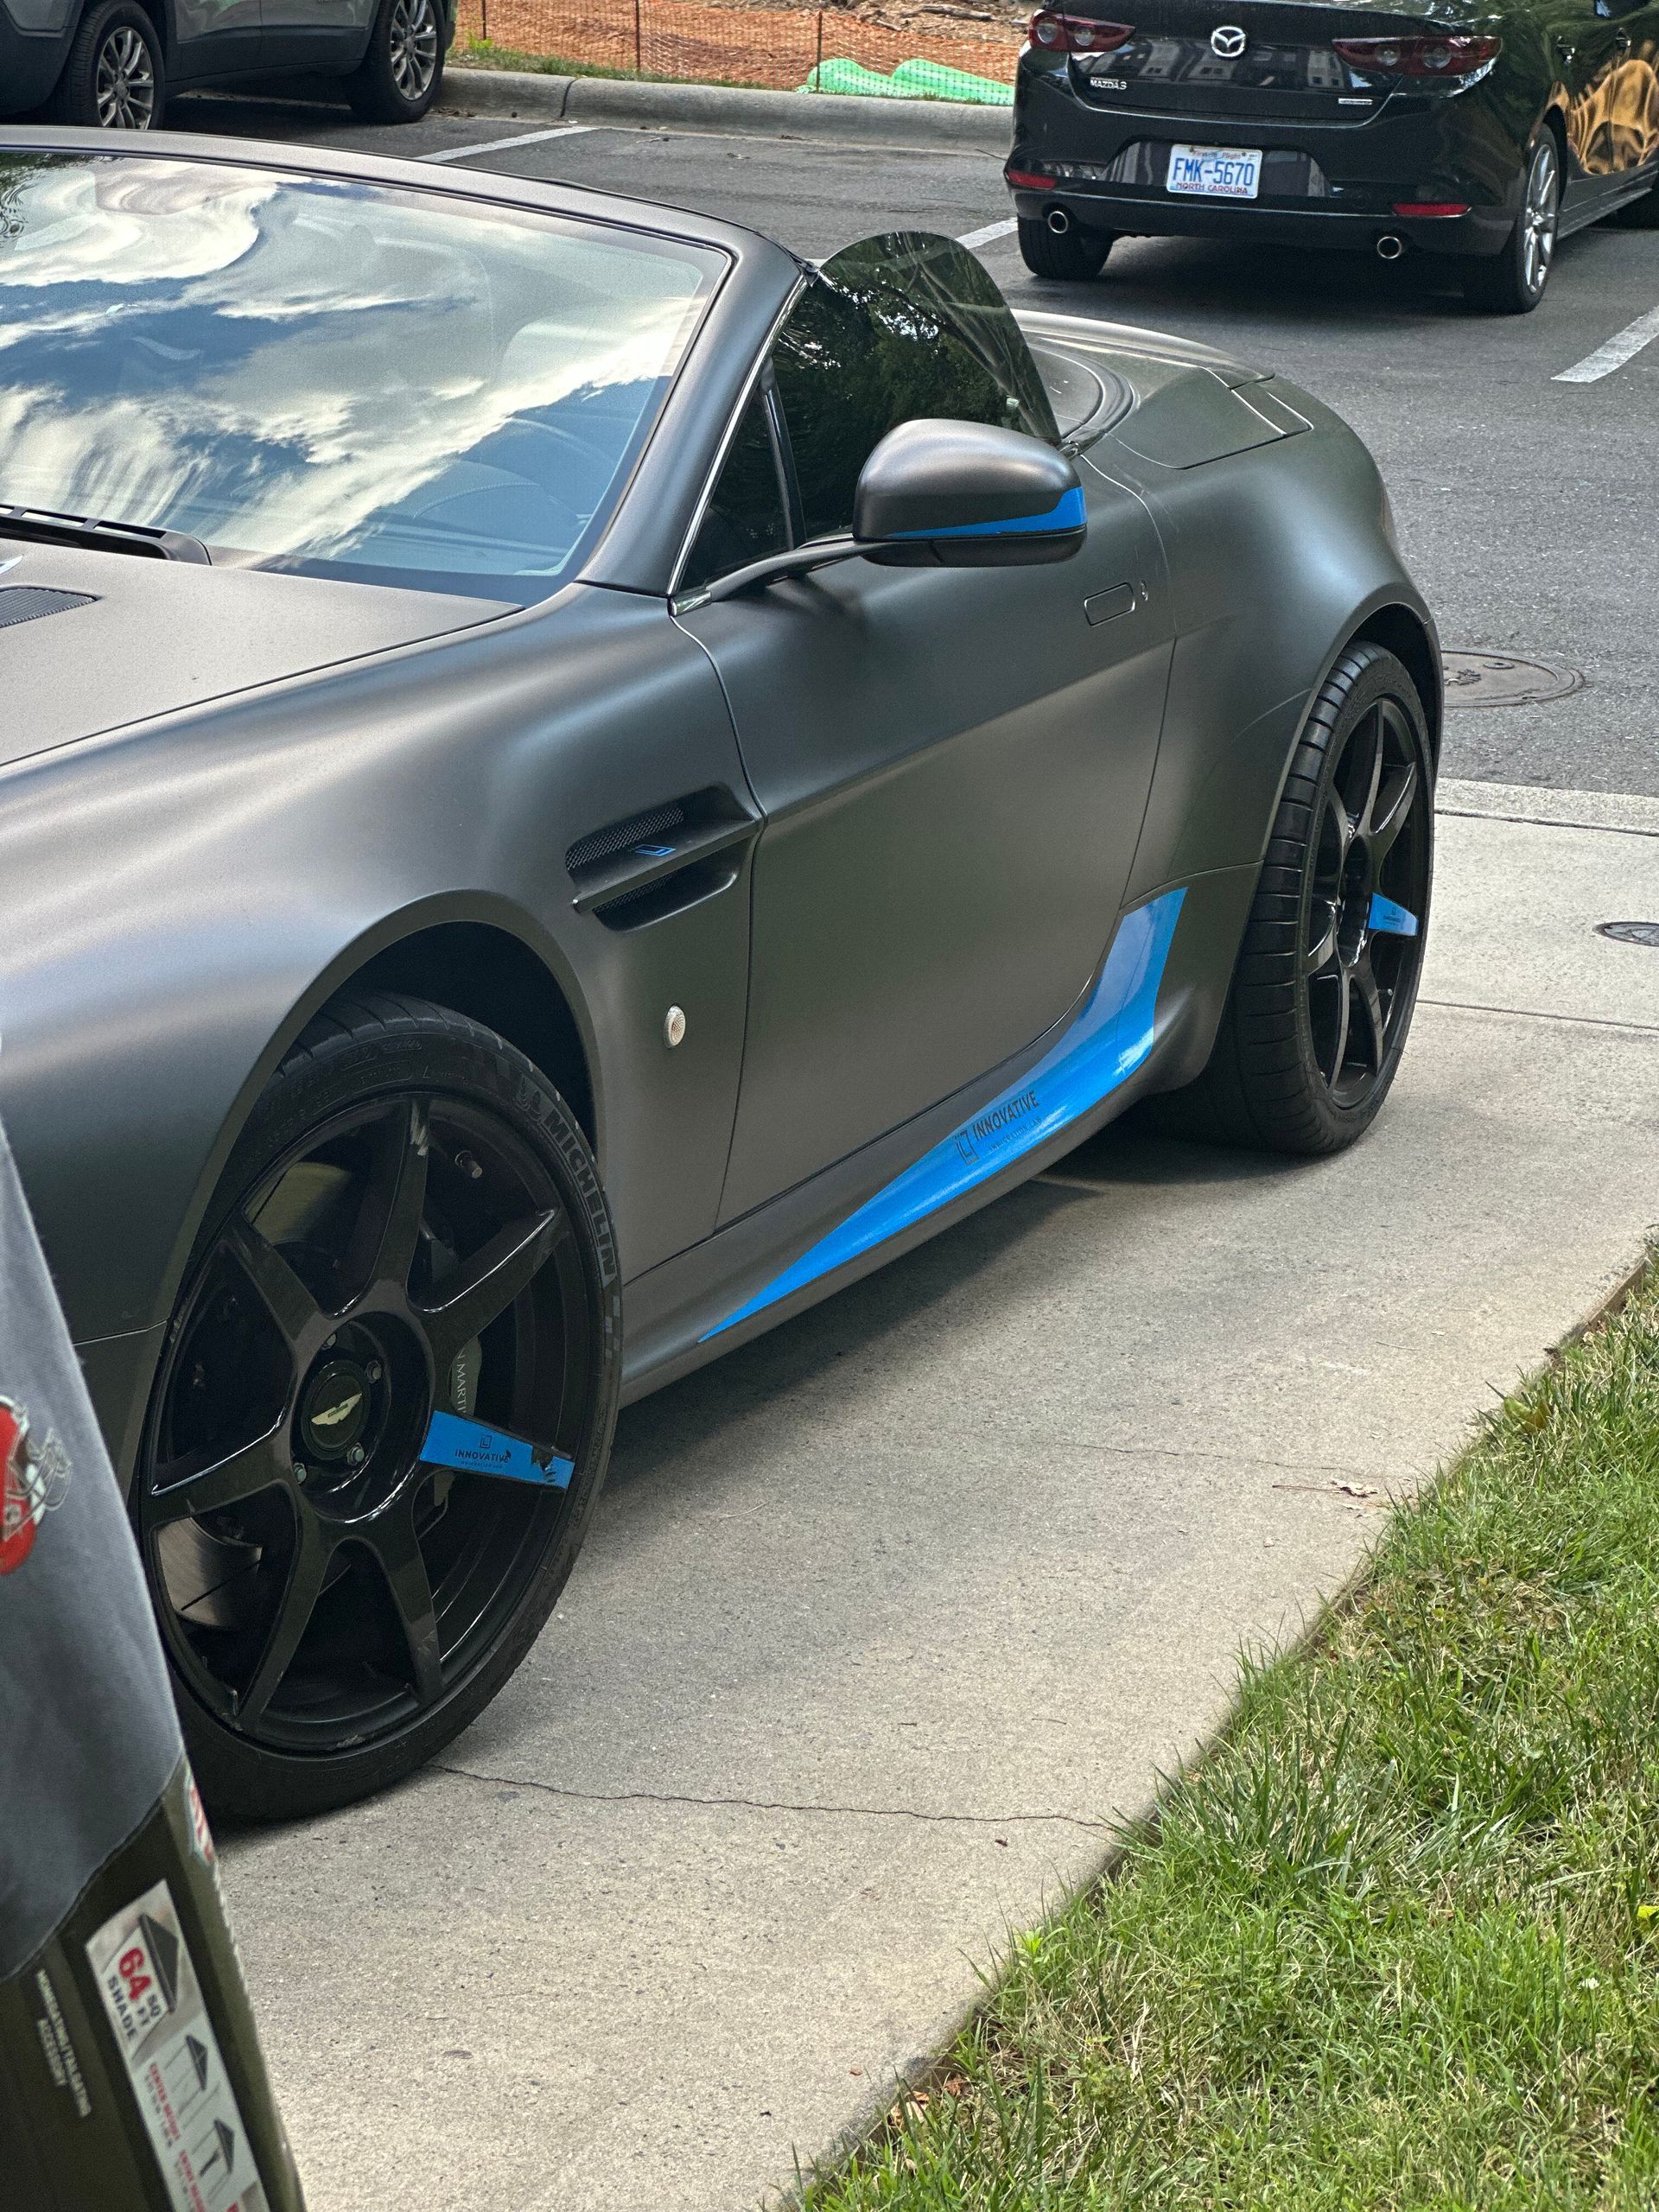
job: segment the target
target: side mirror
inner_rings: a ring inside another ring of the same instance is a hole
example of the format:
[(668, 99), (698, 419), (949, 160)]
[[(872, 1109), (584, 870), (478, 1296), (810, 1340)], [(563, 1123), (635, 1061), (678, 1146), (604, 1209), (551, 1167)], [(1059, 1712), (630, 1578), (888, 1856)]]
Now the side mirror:
[(1076, 472), (1065, 456), (1033, 437), (1006, 428), (950, 420), (918, 419), (901, 424), (886, 435), (870, 454), (857, 480), (853, 537), (865, 556), (880, 564), (971, 567), (1048, 563), (1069, 559), (1084, 544), (1087, 521), (1084, 497)]

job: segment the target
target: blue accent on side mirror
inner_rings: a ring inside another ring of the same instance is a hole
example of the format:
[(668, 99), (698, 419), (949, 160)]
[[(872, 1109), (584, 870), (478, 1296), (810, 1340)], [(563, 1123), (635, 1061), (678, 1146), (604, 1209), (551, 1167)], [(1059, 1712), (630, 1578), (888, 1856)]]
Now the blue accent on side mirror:
[(1081, 486), (1071, 486), (1046, 512), (1004, 519), (964, 523), (941, 528), (894, 532), (895, 541), (959, 539), (971, 537), (1042, 535), (1085, 531), (1087, 524), (1086, 506)]

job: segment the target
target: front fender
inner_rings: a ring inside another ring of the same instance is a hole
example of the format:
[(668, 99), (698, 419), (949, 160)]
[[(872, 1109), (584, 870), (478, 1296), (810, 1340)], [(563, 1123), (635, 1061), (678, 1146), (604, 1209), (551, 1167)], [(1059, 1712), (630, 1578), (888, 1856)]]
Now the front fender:
[[(747, 944), (746, 887), (645, 931), (618, 932), (573, 911), (563, 855), (575, 837), (681, 791), (740, 778), (734, 741), (713, 671), (657, 601), (577, 587), (564, 613), (412, 657), (270, 688), (186, 716), (60, 749), (0, 774), (0, 880), (8, 886), (8, 927), (0, 947), (0, 1108), (77, 1342), (115, 1338), (163, 1322), (219, 1174), (264, 1084), (314, 1012), (375, 953), (435, 922), (483, 922), (525, 943), (554, 977), (577, 1024), (591, 1072), (598, 1140), (623, 1246), (642, 1265), (712, 1226), (740, 1062)], [(661, 1047), (661, 1006), (677, 995), (696, 1015), (694, 1047), (669, 1058)], [(675, 1158), (659, 1140), (665, 1123), (684, 1129), (690, 1157)]]

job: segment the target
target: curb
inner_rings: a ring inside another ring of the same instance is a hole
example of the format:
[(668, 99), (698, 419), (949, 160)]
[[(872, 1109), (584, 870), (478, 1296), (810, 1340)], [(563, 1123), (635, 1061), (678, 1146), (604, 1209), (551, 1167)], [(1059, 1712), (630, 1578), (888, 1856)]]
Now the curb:
[(963, 103), (781, 92), (756, 89), (547, 75), (462, 67), (448, 69), (435, 113), (637, 126), (665, 125), (711, 133), (823, 140), (919, 150), (934, 149), (1006, 156), (1011, 140), (1011, 111)]

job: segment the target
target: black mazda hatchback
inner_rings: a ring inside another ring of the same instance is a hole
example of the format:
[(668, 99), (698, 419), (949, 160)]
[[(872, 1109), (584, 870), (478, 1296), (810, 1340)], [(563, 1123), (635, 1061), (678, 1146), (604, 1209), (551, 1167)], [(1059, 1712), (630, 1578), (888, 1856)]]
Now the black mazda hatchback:
[(1072, 0), (1067, 10), (1036, 13), (1019, 68), (1009, 181), (1026, 264), (1040, 277), (1077, 280), (1097, 276), (1116, 237), (1126, 234), (1207, 236), (1372, 251), (1387, 261), (1418, 252), (1455, 258), (1467, 297), (1496, 313), (1527, 313), (1542, 297), (1558, 238), (1624, 207), (1637, 222), (1659, 219), (1659, 0), (1402, 0), (1383, 9), (1297, 0), (1149, 0), (1130, 23)]

